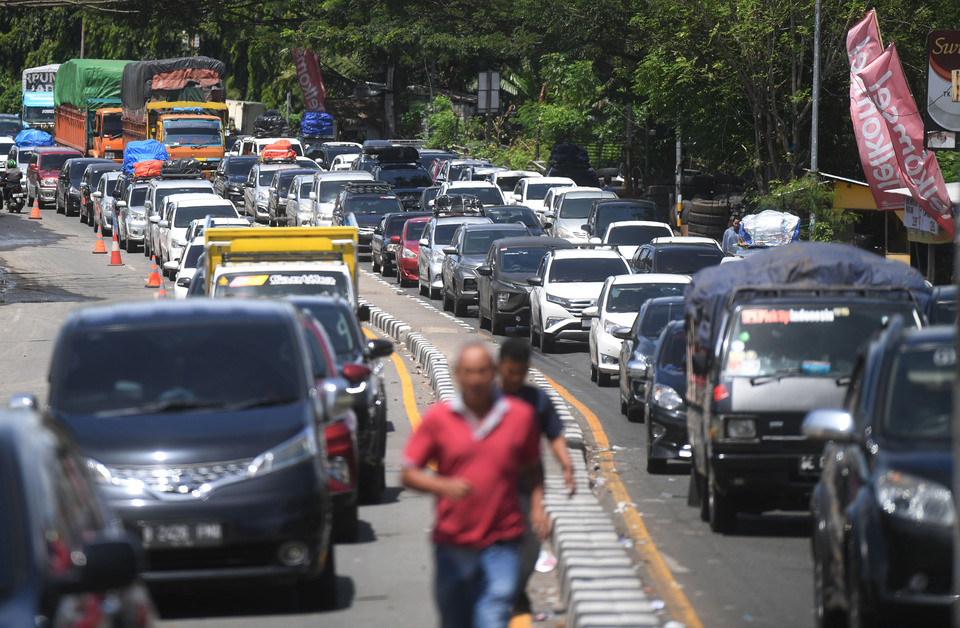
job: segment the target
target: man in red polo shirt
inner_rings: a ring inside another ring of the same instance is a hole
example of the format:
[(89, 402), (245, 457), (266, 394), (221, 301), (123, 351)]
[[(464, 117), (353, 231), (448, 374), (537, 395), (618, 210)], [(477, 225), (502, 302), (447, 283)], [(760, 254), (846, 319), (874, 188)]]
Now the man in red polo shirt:
[[(510, 618), (510, 607), (516, 590), (520, 541), (526, 528), (519, 502), (518, 486), (522, 479), (531, 492), (531, 524), (544, 537), (550, 527), (542, 506), (543, 489), (539, 447), (539, 431), (533, 408), (524, 401), (498, 394), (494, 386), (496, 366), (486, 345), (473, 342), (462, 349), (454, 371), (461, 392), (454, 400), (433, 405), (424, 415), (419, 429), (411, 436), (403, 452), (403, 486), (437, 495), (433, 536), (435, 547), (435, 593), (443, 628), (507, 628)], [(436, 474), (425, 468), (430, 461), (436, 462)]]

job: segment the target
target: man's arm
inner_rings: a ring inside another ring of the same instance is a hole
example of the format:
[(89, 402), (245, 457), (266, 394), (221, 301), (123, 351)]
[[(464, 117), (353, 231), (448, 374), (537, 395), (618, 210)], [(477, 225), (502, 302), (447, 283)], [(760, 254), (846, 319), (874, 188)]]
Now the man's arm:
[(560, 435), (550, 441), (550, 447), (555, 457), (562, 467), (564, 476), (564, 481), (569, 491), (570, 497), (575, 493), (576, 487), (574, 482), (572, 464), (564, 436)]
[(440, 476), (436, 474), (417, 467), (405, 466), (402, 471), (401, 480), (404, 487), (456, 500), (463, 498), (471, 493), (472, 487), (467, 481), (461, 478)]
[(530, 520), (532, 528), (541, 540), (545, 539), (550, 533), (550, 522), (543, 505), (543, 469), (539, 460), (523, 467), (523, 485), (530, 498)]

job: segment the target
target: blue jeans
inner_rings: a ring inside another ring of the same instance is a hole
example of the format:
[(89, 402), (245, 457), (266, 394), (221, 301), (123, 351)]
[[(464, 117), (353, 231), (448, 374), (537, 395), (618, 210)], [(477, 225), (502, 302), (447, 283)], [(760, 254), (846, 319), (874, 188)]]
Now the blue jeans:
[(435, 545), (435, 594), (441, 618), (441, 628), (506, 628), (510, 620), (510, 609), (515, 595), (519, 565), (519, 541), (494, 544), (481, 550), (441, 544)]

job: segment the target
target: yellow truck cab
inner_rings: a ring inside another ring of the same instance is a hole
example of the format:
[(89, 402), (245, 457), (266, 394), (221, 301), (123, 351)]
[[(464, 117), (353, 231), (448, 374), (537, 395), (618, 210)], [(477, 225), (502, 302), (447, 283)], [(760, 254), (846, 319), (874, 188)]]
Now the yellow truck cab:
[(204, 232), (206, 255), (206, 292), (208, 297), (254, 297), (300, 295), (317, 295), (336, 296), (348, 301), (356, 312), (358, 303), (358, 277), (356, 260), (358, 237), (357, 229), (353, 227), (291, 227), (280, 229), (212, 228)]

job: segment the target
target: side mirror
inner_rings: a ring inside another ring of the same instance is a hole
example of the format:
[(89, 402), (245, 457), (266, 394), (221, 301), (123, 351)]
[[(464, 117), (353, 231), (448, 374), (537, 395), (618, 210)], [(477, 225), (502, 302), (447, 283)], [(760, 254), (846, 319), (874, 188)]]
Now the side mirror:
[(425, 247), (429, 248), (430, 244), (428, 239), (424, 238), (423, 238), (419, 240), (419, 246), (421, 247)]
[(492, 268), (487, 265), (482, 265), (476, 269), (479, 276), (492, 276)]
[(127, 206), (127, 202), (123, 200), (118, 200), (115, 205), (119, 208), (123, 208)]
[(354, 399), (347, 389), (350, 385), (345, 379), (339, 378), (331, 378), (324, 381), (322, 385), (322, 396), (325, 413), (325, 419), (330, 420), (340, 416), (350, 410), (354, 403)]
[(581, 230), (587, 233), (591, 233), (591, 228), (589, 224), (584, 224), (581, 226)]
[(631, 340), (631, 328), (627, 326), (617, 326), (612, 329), (610, 333), (615, 337), (622, 340)]
[(602, 244), (602, 242), (601, 238), (597, 237), (593, 237), (589, 238), (589, 243), (593, 245), (598, 245)]
[(190, 277), (182, 277), (177, 280), (176, 285), (183, 288), (187, 288), (190, 286), (192, 278)]
[(152, 207), (152, 201), (148, 200), (144, 200), (144, 206), (145, 210), (149, 211)]
[(695, 375), (702, 376), (707, 374), (709, 369), (709, 361), (706, 353), (700, 352), (698, 353), (694, 353), (691, 357), (691, 363), (693, 372)]
[(374, 234), (379, 235), (383, 235), (383, 231), (379, 226), (374, 229)]
[(389, 241), (390, 243), (394, 244), (398, 244), (402, 241), (400, 236), (392, 236)]
[(551, 211), (548, 211), (543, 214), (544, 219), (553, 219), (555, 218), (555, 214)]
[(99, 191), (96, 191), (91, 194), (92, 198), (100, 199), (103, 197), (103, 193)]
[(854, 425), (852, 417), (847, 411), (836, 409), (816, 409), (807, 413), (801, 425), (801, 431), (803, 435), (811, 438), (825, 441), (850, 442), (854, 441)]
[(242, 187), (252, 187), (253, 185), (252, 183), (248, 181), (244, 181), (242, 185), (244, 186)]
[(442, 248), (442, 250), (445, 255), (457, 255), (458, 251), (456, 247), (452, 246), (447, 246)]
[(357, 311), (357, 317), (360, 322), (369, 322), (371, 314), (369, 305), (365, 303), (359, 305)]
[(170, 224), (168, 220), (159, 220), (159, 222), (157, 222), (158, 227), (163, 228), (168, 228)]
[(527, 284), (533, 286), (543, 286), (543, 278), (539, 276), (533, 276), (527, 278)]
[(131, 584), (136, 576), (138, 568), (138, 547), (130, 537), (111, 537), (102, 534), (83, 544), (82, 557), (74, 557), (72, 562), (80, 566), (78, 578), (55, 580), (52, 585), (59, 593), (76, 593), (121, 588)]
[(368, 357), (372, 359), (386, 357), (390, 355), (394, 352), (394, 343), (387, 339), (370, 339), (366, 346), (366, 352)]
[(156, 224), (159, 223), (160, 219), (159, 215), (153, 214), (155, 215), (150, 215), (148, 219), (152, 224)]
[(163, 265), (163, 269), (167, 271), (175, 271), (179, 270), (179, 262), (170, 260), (172, 261), (166, 261)]
[(316, 192), (311, 192), (308, 194), (308, 198), (311, 200), (315, 200), (317, 199), (317, 195)]
[(296, 201), (298, 197), (297, 196), (296, 194), (288, 194), (287, 198), (288, 202), (291, 201)]
[(277, 190), (277, 188), (272, 186), (271, 185), (268, 189), (269, 192), (271, 193), (275, 193)]
[(596, 306), (591, 306), (586, 308), (582, 312), (582, 318), (586, 319), (591, 318), (599, 318), (599, 308)]
[(641, 379), (646, 377), (647, 367), (646, 363), (641, 360), (629, 360), (626, 366), (626, 373), (628, 377), (636, 379)]

